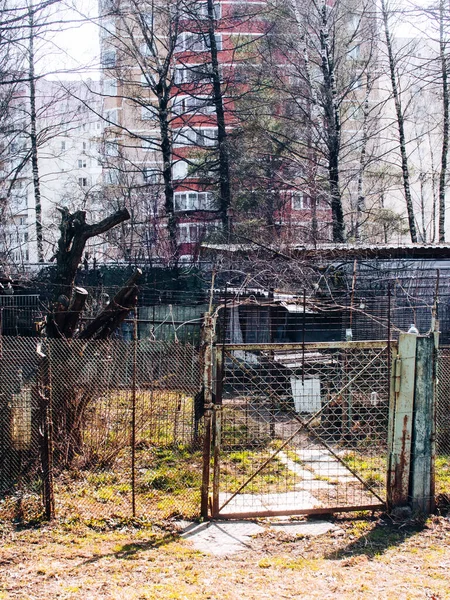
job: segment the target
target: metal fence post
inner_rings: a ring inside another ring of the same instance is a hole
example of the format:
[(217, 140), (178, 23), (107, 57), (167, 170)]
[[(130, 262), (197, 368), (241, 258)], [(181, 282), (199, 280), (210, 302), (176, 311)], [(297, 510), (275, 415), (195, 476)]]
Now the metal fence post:
[(210, 314), (205, 315), (204, 334), (203, 359), (204, 363), (203, 378), (204, 401), (205, 415), (204, 413), (205, 425), (205, 434), (203, 444), (203, 460), (201, 498), (201, 516), (206, 519), (209, 515), (209, 496), (210, 474), (211, 445), (212, 433), (212, 342), (214, 333), (213, 330), (213, 320)]
[(215, 371), (215, 389), (213, 411), (214, 434), (213, 477), (213, 491), (212, 516), (217, 519), (219, 512), (220, 474), (221, 445), (222, 427), (222, 396), (224, 356), (223, 346), (216, 348), (214, 353)]
[(401, 334), (399, 338), (398, 353), (393, 363), (389, 414), (388, 447), (387, 500), (389, 509), (399, 506), (406, 506), (409, 501), (410, 467), (413, 418), (417, 336), (413, 334)]
[(136, 386), (137, 364), (137, 321), (136, 314), (133, 323), (133, 353), (132, 376), (132, 389), (131, 424), (131, 438), (130, 442), (131, 448), (131, 483), (132, 517), (136, 517)]
[(55, 514), (54, 486), (53, 477), (53, 407), (51, 377), (52, 364), (51, 349), (51, 341), (49, 341), (47, 350), (48, 354), (46, 357), (43, 353), (39, 353), (38, 382), (37, 389), (40, 409), (41, 427), (41, 440), (40, 456), (43, 481), (42, 488), (43, 501), (46, 518), (50, 520), (54, 518)]

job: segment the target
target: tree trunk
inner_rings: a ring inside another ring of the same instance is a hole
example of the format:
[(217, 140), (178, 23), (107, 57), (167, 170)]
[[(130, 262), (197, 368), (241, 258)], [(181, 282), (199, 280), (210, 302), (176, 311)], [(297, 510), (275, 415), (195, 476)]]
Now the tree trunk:
[(328, 20), (327, 14), (328, 8), (326, 2), (322, 0), (320, 39), (322, 58), (322, 74), (324, 82), (324, 104), (327, 133), (328, 165), (329, 182), (331, 199), (333, 241), (341, 243), (345, 241), (345, 228), (339, 177), (339, 166), (341, 143), (341, 127), (339, 109), (336, 103), (336, 85), (334, 69), (334, 63), (331, 57), (329, 45)]
[(28, 67), (29, 77), (30, 109), (30, 134), (31, 152), (32, 174), (35, 204), (35, 223), (36, 231), (37, 253), (38, 262), (44, 262), (43, 239), (42, 214), (38, 157), (37, 126), (35, 77), (34, 62), (35, 58), (34, 53), (34, 13), (32, 4), (30, 4), (29, 11), (29, 36), (28, 59), (29, 63)]
[(167, 221), (171, 259), (176, 262), (178, 258), (177, 221), (175, 213), (173, 179), (172, 171), (173, 163), (172, 143), (168, 119), (169, 92), (166, 88), (158, 97), (159, 106), (158, 115), (161, 138), (161, 150), (163, 162), (163, 172), (162, 172), (164, 184), (165, 210)]
[(417, 234), (414, 215), (414, 211), (410, 187), (410, 182), (409, 167), (406, 146), (406, 141), (404, 129), (404, 118), (397, 81), (396, 72), (396, 66), (392, 46), (392, 40), (389, 27), (387, 10), (385, 0), (381, 0), (382, 17), (383, 19), (386, 43), (387, 48), (391, 83), (396, 112), (402, 168), (403, 183), (408, 219), (411, 242), (417, 243)]
[(215, 32), (215, 21), (214, 0), (207, 0), (207, 7), (209, 24), (208, 31), (212, 69), (213, 95), (213, 100), (215, 108), (218, 129), (217, 136), (219, 167), (219, 180), (220, 202), (219, 210), (222, 223), (226, 231), (230, 231), (230, 218), (229, 211), (232, 201), (229, 158), (229, 152), (227, 138), (226, 125), (218, 57), (218, 53)]
[(362, 214), (365, 208), (364, 183), (364, 177), (366, 165), (366, 157), (368, 138), (369, 99), (370, 91), (370, 78), (367, 74), (366, 83), (366, 91), (364, 103), (363, 126), (363, 136), (360, 157), (360, 163), (358, 176), (357, 195), (356, 217), (355, 228), (355, 239), (359, 242), (361, 235), (361, 226)]
[(440, 39), (440, 49), (442, 88), (443, 116), (442, 149), (441, 160), (441, 166), (439, 180), (439, 225), (438, 229), (439, 237), (439, 242), (445, 242), (445, 210), (446, 182), (449, 139), (449, 101), (447, 53), (444, 34), (445, 0), (440, 0), (439, 11)]

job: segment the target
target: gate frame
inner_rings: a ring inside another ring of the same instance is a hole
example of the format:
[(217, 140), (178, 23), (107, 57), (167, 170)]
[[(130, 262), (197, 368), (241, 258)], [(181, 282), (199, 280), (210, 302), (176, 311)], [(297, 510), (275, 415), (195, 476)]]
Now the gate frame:
[[(221, 427), (222, 415), (222, 394), (224, 374), (224, 365), (225, 351), (250, 351), (255, 350), (272, 352), (278, 350), (302, 350), (306, 348), (314, 350), (339, 349), (361, 349), (365, 348), (386, 350), (389, 354), (387, 363), (388, 367), (387, 382), (391, 391), (393, 386), (392, 365), (396, 363), (393, 359), (396, 355), (397, 342), (392, 340), (377, 340), (373, 341), (349, 341), (327, 342), (291, 343), (241, 344), (223, 343), (217, 346), (211, 357), (216, 356), (215, 364), (214, 391), (212, 409), (212, 417), (214, 434), (212, 438), (213, 450), (213, 496), (209, 503), (208, 519), (233, 519), (277, 516), (327, 514), (338, 512), (350, 512), (366, 510), (374, 511), (386, 509), (387, 501), (383, 500), (361, 479), (360, 475), (346, 465), (346, 468), (381, 502), (368, 505), (325, 507), (308, 509), (230, 513), (224, 514), (220, 512), (231, 499), (221, 507), (219, 502), (220, 482)], [(298, 416), (299, 427), (293, 435), (289, 437), (281, 447), (274, 452), (252, 476), (233, 493), (232, 497), (236, 496), (249, 482), (256, 475), (302, 430), (306, 428), (311, 421), (317, 417), (317, 413), (304, 421)], [(342, 462), (324, 440), (319, 440), (338, 460)], [(324, 409), (326, 405), (320, 408), (319, 414)], [(386, 454), (389, 458), (389, 447)], [(348, 383), (342, 389), (347, 388)]]

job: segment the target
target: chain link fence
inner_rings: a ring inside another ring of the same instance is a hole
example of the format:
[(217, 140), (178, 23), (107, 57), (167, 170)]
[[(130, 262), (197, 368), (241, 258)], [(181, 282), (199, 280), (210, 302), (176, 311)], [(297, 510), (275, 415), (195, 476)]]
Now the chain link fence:
[(450, 347), (446, 346), (438, 349), (438, 380), (436, 410), (436, 460), (435, 464), (436, 482), (436, 493), (438, 498), (444, 496), (450, 499)]
[(194, 403), (200, 387), (200, 360), (198, 350), (190, 344), (145, 340), (74, 341), (3, 337), (1, 341), (0, 368), (0, 428), (0, 518), (30, 519), (40, 515), (50, 495), (54, 496), (55, 514), (60, 517), (85, 519), (135, 516), (161, 519), (176, 515), (193, 518), (199, 513), (201, 480), (201, 416)]
[(303, 349), (279, 345), (275, 351), (268, 346), (255, 345), (248, 350), (238, 346), (225, 346), (222, 411), (218, 511), (223, 515), (229, 513), (302, 512), (349, 507), (378, 506), (384, 502), (386, 491), (385, 487), (389, 401), (389, 347), (384, 342), (307, 344)]

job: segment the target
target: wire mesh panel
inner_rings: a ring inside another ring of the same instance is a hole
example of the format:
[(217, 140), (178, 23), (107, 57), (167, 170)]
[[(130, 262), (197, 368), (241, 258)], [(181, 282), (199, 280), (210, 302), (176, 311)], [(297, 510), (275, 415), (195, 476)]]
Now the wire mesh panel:
[(225, 345), (222, 405), (217, 416), (220, 427), (220, 469), (217, 468), (215, 508), (220, 515), (296, 513), (379, 506), (384, 503), (389, 402), (389, 350), (385, 342), (335, 343), (307, 344), (303, 346), (283, 345), (242, 345)]
[[(61, 468), (57, 480), (57, 509), (60, 514), (88, 517), (123, 516), (149, 516), (163, 518), (175, 513), (191, 517), (199, 511), (200, 470), (195, 468), (198, 453), (194, 422), (194, 397), (199, 387), (198, 354), (191, 345), (144, 341), (134, 342), (106, 341), (86, 344), (72, 342), (68, 361), (66, 344), (53, 344), (52, 402), (56, 461), (61, 460)], [(71, 407), (76, 407), (68, 422)]]
[[(80, 341), (3, 338), (0, 357), (1, 421), (0, 518), (23, 518), (25, 502), (33, 503), (34, 517), (42, 512), (43, 475), (45, 454), (42, 450), (42, 424), (45, 417), (51, 422), (51, 472), (47, 474), (54, 492), (56, 515), (60, 517), (100, 518), (142, 516), (165, 518), (175, 514), (193, 518), (200, 511), (201, 455), (200, 449), (201, 415), (195, 413), (195, 398), (200, 386), (199, 352), (191, 345), (172, 342), (137, 340)], [(39, 397), (48, 399), (48, 414), (39, 409)]]
[(438, 352), (438, 378), (436, 412), (436, 448), (435, 471), (436, 495), (444, 494), (448, 496), (450, 493), (450, 347), (441, 347)]
[(38, 370), (38, 356), (36, 352), (36, 342), (31, 338), (0, 338), (0, 519), (32, 519), (42, 512), (41, 492), (42, 474), (40, 456), (42, 415), (39, 404), (39, 397), (36, 385), (36, 377)]

